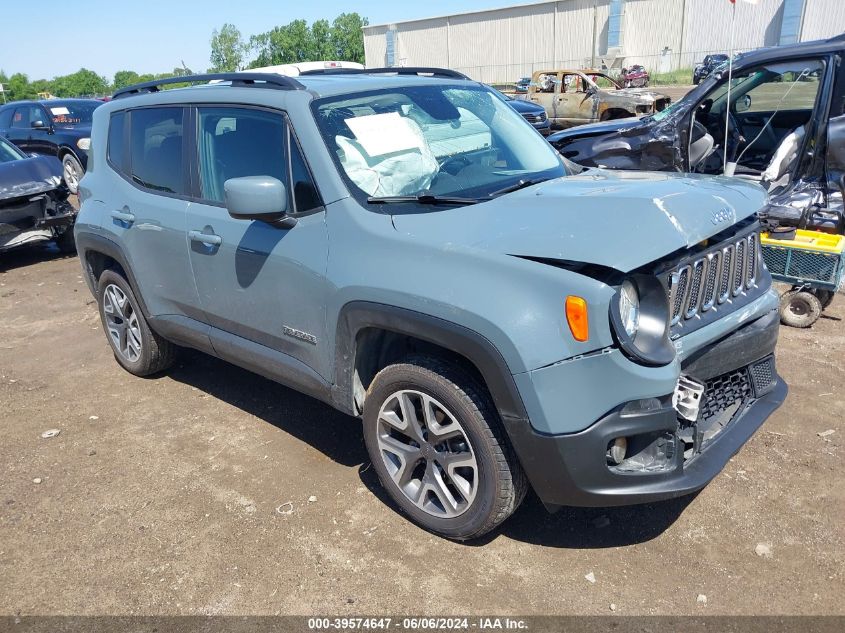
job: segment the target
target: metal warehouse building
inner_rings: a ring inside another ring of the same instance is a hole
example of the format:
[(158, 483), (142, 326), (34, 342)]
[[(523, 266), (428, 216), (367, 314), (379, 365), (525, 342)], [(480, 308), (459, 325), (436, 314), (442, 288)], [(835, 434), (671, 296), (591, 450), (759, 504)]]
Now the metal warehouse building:
[[(437, 66), (457, 69), (482, 82), (511, 82), (536, 70), (565, 67), (599, 67), (618, 68), (640, 62), (655, 73), (693, 66), (707, 53), (729, 51), (733, 5), (727, 0), (562, 0), (555, 2), (539, 2), (482, 11), (363, 27), (367, 66)], [(845, 0), (760, 0), (757, 6), (737, 1), (734, 28), (735, 51), (830, 37), (845, 31)]]

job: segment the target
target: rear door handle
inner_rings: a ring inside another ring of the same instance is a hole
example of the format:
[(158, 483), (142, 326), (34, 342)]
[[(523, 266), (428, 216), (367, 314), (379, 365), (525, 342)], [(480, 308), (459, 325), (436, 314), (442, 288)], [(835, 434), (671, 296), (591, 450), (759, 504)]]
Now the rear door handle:
[(121, 222), (131, 225), (135, 220), (135, 215), (127, 211), (113, 210), (111, 213), (111, 217)]
[(188, 234), (191, 241), (197, 241), (210, 246), (218, 246), (223, 243), (222, 237), (212, 233), (210, 234), (195, 230), (191, 230)]

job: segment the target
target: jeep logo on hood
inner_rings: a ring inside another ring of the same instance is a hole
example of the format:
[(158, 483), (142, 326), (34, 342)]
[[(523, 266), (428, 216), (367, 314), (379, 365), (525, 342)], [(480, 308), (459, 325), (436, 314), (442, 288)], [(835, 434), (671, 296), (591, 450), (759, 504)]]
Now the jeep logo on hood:
[(721, 223), (729, 221), (732, 219), (733, 215), (728, 208), (722, 208), (712, 213), (711, 220), (712, 224), (717, 225)]

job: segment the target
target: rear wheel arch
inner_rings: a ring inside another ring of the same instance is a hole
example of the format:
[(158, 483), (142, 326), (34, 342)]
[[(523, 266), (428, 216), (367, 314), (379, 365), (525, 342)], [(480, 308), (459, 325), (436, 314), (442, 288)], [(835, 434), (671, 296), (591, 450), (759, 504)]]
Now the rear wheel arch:
[(105, 270), (114, 270), (124, 277), (130, 285), (143, 314), (147, 319), (151, 316), (127, 259), (120, 246), (107, 238), (80, 230), (76, 235), (77, 250), (80, 256), (85, 274), (86, 281), (95, 296), (97, 295), (99, 278)]

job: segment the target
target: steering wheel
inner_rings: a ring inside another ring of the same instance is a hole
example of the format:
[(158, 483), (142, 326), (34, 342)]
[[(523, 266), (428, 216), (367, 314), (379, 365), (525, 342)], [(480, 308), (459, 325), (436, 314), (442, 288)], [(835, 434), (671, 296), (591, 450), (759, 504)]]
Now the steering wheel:
[[(461, 155), (454, 155), (445, 157), (440, 163), (439, 170), (454, 176), (455, 175), (470, 164), (470, 160), (464, 155), (460, 154)], [(454, 171), (449, 170), (450, 165), (453, 167)]]

